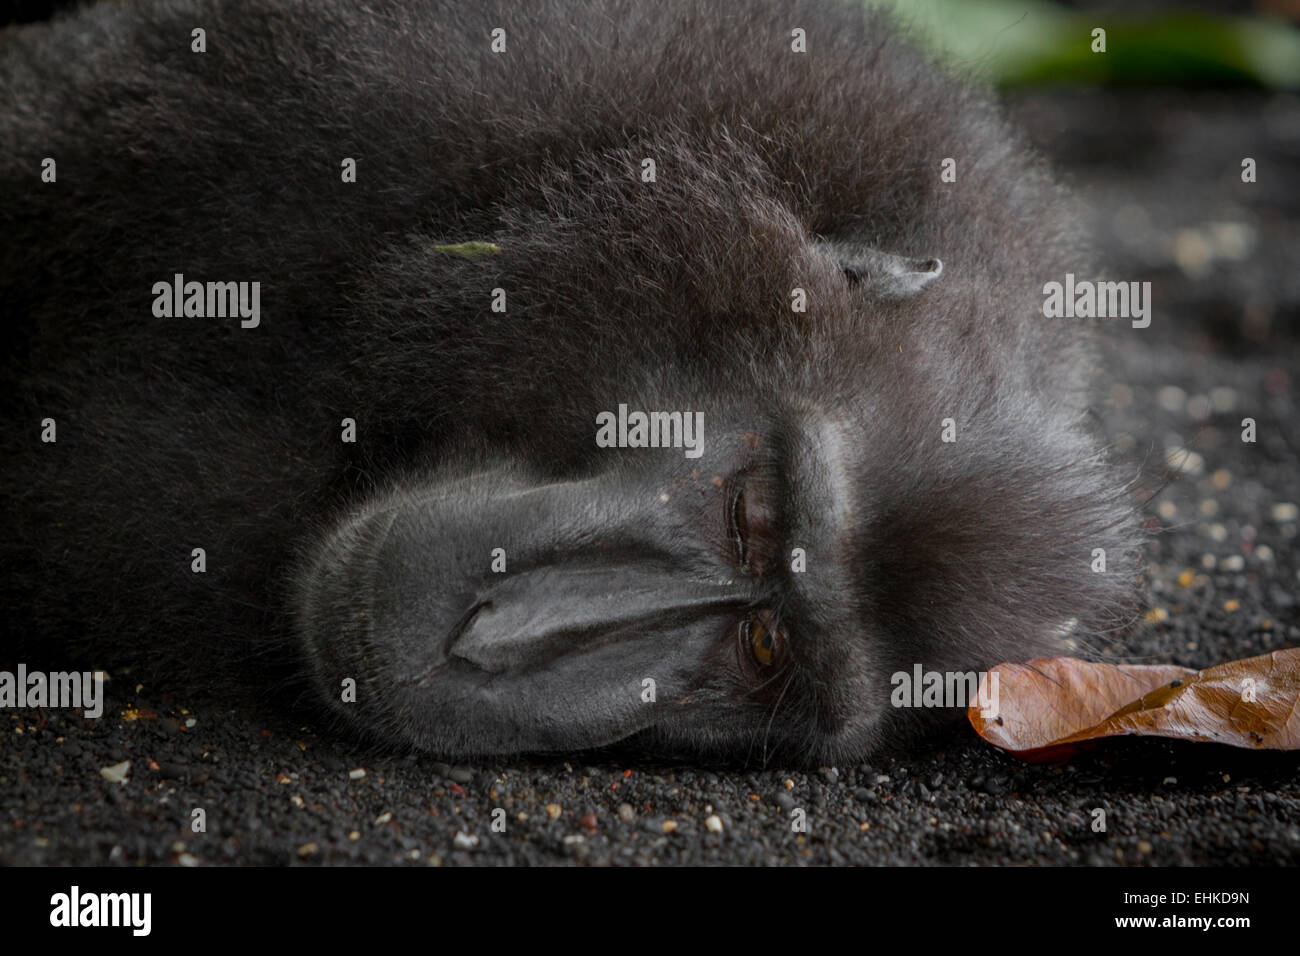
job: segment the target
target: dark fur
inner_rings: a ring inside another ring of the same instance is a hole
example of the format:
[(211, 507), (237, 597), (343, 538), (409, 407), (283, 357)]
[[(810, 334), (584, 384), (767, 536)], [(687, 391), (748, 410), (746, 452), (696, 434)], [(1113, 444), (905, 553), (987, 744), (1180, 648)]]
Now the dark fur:
[[(781, 696), (763, 699), (714, 677), (634, 729), (663, 748), (742, 754), (758, 740), (806, 759), (845, 759), (867, 752), (886, 731), (887, 674), (913, 665), (964, 670), (1054, 649), (1059, 624), (1077, 617), (1085, 634), (1116, 625), (1133, 588), (1135, 527), (1123, 487), (1085, 427), (1089, 354), (1080, 322), (1041, 317), (1042, 283), (1082, 271), (1064, 198), (983, 95), (946, 76), (855, 3), (367, 3), (365, 14), (307, 1), (106, 4), (66, 20), (0, 32), (1, 290), (6, 308), (3, 462), (5, 633), (29, 640), (18, 655), (70, 644), (85, 666), (150, 665), (171, 680), (261, 682), (263, 663), (302, 672), (300, 634), (366, 600), (335, 581), (318, 613), (300, 606), (341, 516), (391, 493), (406, 501), (473, 468), (498, 469), (467, 496), (466, 515), (485, 514), (499, 485), (596, 474), (687, 481), (681, 452), (596, 450), (593, 415), (610, 408), (708, 408), (712, 438), (778, 419), (772, 439), (796, 448), (810, 407), (853, 426), (854, 523), (783, 601), (806, 622)], [(261, 280), (262, 328), (245, 331), (232, 319), (153, 319), (151, 285), (176, 271), (201, 280)], [(894, 253), (943, 259), (943, 278), (910, 300), (886, 301), (847, 279), (818, 237), (864, 241)], [(408, 702), (364, 709), (351, 723), (445, 753), (479, 749), (475, 720), (419, 722)], [(490, 239), (502, 252), (478, 262), (433, 251), (435, 243)], [(671, 533), (713, 541), (713, 505), (678, 517)], [(510, 295), (507, 315), (489, 312), (488, 291), (500, 285)], [(789, 30), (807, 29), (810, 54), (789, 53)], [(508, 54), (487, 52), (492, 27), (508, 30)], [(58, 185), (38, 181), (43, 156), (58, 159)], [(342, 417), (358, 419), (357, 445), (337, 440)], [(190, 548), (207, 548), (208, 574), (190, 573)], [(359, 183), (339, 182), (342, 157), (358, 159)], [(807, 289), (809, 313), (791, 314), (789, 289)], [(37, 441), (44, 416), (58, 420), (58, 444)], [(192, 27), (207, 28), (209, 53), (189, 52)], [(941, 419), (958, 419), (958, 443), (939, 442)], [(1091, 573), (1092, 548), (1107, 548), (1109, 573)], [(958, 183), (940, 183), (940, 160), (957, 159)], [(657, 160), (658, 183), (638, 181), (644, 156)], [(559, 734), (546, 747), (608, 742)], [(691, 573), (708, 575), (702, 542)]]

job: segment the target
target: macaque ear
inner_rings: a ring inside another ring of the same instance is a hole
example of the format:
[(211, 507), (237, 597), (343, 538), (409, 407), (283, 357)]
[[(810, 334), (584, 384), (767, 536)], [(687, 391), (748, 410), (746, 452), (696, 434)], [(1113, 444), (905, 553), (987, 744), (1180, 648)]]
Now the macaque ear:
[(862, 243), (819, 240), (817, 244), (835, 259), (851, 283), (866, 283), (875, 295), (883, 299), (901, 299), (916, 295), (926, 286), (941, 275), (943, 267), (941, 260), (934, 258), (910, 258), (885, 252)]

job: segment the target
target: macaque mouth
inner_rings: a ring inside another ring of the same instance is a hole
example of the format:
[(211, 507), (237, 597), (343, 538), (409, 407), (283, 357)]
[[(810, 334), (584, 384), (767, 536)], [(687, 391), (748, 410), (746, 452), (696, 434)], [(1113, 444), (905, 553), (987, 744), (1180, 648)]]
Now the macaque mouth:
[(492, 606), (490, 601), (480, 601), (470, 606), (448, 633), (442, 642), (440, 651), (433, 663), (409, 681), (403, 682), (414, 687), (422, 687), (439, 674), (453, 658), (456, 644), (477, 617), (481, 611)]
[(477, 617), (481, 611), (492, 606), (490, 601), (479, 601), (470, 607), (453, 627), (444, 643), (443, 654), (444, 658), (451, 656), (457, 642)]

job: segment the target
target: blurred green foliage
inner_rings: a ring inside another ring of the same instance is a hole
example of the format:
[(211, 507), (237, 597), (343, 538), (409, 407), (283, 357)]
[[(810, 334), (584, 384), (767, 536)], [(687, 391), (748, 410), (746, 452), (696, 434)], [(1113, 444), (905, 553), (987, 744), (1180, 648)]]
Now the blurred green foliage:
[[(1147, 15), (1070, 10), (1044, 0), (878, 0), (958, 66), (971, 69), (1004, 86), (1059, 83), (1098, 84), (1257, 85), (1279, 88), (1300, 88), (1300, 31), (1283, 21), (1258, 17), (1225, 17), (1190, 11)], [(1106, 53), (1094, 53), (1092, 30), (1105, 29)]]

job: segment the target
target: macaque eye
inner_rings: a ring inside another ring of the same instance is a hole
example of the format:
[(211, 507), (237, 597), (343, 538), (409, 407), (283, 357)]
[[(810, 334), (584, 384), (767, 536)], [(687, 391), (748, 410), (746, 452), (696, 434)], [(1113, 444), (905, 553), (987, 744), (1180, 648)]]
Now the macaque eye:
[(733, 488), (729, 497), (727, 518), (728, 534), (735, 550), (736, 559), (743, 573), (749, 571), (747, 538), (749, 532), (746, 511), (744, 488), (742, 484)]
[(784, 634), (769, 611), (755, 613), (741, 624), (742, 641), (747, 645), (754, 660), (761, 668), (769, 668), (778, 660), (784, 647)]

